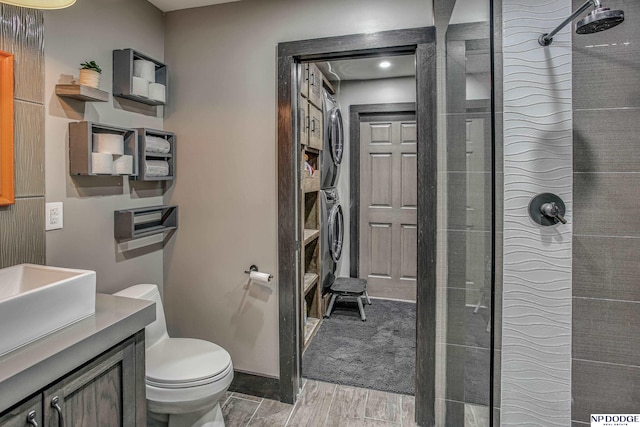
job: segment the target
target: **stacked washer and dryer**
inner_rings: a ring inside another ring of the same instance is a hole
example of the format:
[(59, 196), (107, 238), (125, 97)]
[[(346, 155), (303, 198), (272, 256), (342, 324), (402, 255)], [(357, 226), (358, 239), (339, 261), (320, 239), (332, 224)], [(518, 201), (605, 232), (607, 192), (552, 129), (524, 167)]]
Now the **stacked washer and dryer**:
[(323, 88), (323, 115), (324, 129), (323, 146), (321, 162), (321, 243), (322, 252), (321, 279), (323, 293), (332, 285), (342, 252), (344, 237), (344, 223), (342, 207), (338, 195), (337, 186), (344, 149), (344, 137), (342, 117), (337, 101), (327, 90)]

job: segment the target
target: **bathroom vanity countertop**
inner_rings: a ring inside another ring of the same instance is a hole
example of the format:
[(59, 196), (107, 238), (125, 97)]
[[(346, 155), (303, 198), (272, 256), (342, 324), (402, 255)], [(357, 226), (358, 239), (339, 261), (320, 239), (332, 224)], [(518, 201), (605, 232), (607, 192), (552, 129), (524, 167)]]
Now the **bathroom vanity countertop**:
[(151, 301), (133, 299), (103, 294), (96, 294), (96, 314), (15, 350), (0, 357), (0, 413), (23, 399), (32, 395), (86, 362), (92, 359), (141, 330), (155, 320), (155, 304)]

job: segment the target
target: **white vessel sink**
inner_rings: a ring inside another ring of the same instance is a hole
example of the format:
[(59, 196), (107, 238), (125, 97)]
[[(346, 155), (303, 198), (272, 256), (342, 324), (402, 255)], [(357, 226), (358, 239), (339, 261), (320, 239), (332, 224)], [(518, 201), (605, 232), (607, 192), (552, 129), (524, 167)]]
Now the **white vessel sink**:
[(0, 355), (4, 354), (89, 316), (95, 314), (96, 276), (94, 271), (70, 269), (27, 264), (0, 269)]

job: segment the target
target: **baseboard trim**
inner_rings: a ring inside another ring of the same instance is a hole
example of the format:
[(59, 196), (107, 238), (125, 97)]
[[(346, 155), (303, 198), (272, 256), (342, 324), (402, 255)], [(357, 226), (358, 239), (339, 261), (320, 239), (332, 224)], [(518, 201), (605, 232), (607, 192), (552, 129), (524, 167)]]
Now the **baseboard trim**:
[(280, 383), (278, 378), (264, 376), (240, 371), (234, 370), (234, 378), (230, 386), (229, 391), (241, 393), (263, 398), (280, 401)]

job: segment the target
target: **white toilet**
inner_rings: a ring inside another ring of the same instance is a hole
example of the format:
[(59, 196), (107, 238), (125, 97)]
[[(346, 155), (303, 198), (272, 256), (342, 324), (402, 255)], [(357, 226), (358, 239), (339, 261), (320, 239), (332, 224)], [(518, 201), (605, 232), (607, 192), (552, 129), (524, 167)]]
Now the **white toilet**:
[(146, 327), (146, 389), (148, 426), (189, 427), (225, 427), (219, 401), (230, 385), (233, 378), (233, 367), (230, 355), (222, 347), (204, 340), (184, 338), (170, 338), (167, 332), (162, 302), (157, 286), (150, 284), (140, 284), (125, 289), (113, 295), (152, 301), (156, 302), (156, 320)]

